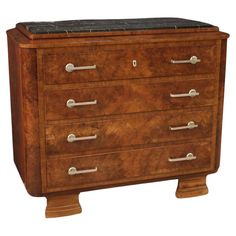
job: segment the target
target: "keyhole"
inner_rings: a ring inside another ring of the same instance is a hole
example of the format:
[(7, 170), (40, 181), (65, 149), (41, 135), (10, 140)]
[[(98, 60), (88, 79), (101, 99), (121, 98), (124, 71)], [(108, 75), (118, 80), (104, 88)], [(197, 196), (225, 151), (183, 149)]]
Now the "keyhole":
[(132, 65), (133, 63), (133, 67), (137, 67), (137, 61), (135, 60), (133, 60)]

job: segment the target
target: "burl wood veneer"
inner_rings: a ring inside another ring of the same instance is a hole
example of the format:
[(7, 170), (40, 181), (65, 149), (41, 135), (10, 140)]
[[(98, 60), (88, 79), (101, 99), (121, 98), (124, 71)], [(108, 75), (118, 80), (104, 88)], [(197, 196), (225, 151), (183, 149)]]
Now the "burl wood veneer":
[(79, 193), (87, 190), (171, 179), (179, 179), (176, 196), (182, 198), (202, 195), (207, 193), (206, 176), (217, 171), (220, 161), (220, 153), (227, 38), (228, 34), (220, 32), (218, 28), (206, 23), (176, 18), (156, 18), (148, 19), (71, 21), (57, 22), (34, 22), (20, 23), (7, 32), (8, 38), (14, 154), (15, 163), (27, 190), (33, 196), (45, 196), (47, 200), (46, 217), (64, 216), (79, 213), (81, 209), (78, 198)]

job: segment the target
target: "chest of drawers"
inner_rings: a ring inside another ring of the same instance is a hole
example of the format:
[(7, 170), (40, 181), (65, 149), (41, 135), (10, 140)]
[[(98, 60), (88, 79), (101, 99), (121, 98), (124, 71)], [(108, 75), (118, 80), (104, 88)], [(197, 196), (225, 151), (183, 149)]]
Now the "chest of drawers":
[(8, 38), (12, 115), (14, 158), (18, 170), (28, 192), (33, 196), (45, 196), (47, 200), (46, 217), (53, 217), (69, 215), (82, 212), (77, 196), (80, 192), (95, 189), (171, 179), (178, 179), (176, 196), (181, 198), (207, 194), (206, 176), (217, 171), (220, 160), (220, 152), (226, 53), (226, 42), (229, 34), (220, 32), (217, 27), (200, 22), (176, 18), (145, 19), (50, 22), (34, 22), (20, 23), (7, 32)]

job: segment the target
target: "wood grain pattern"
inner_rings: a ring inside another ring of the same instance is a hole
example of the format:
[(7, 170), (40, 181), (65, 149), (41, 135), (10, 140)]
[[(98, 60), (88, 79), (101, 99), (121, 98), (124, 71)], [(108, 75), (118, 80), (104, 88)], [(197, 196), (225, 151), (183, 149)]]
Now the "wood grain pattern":
[(20, 48), (35, 48), (39, 49), (63, 47), (74, 47), (89, 46), (106, 45), (129, 44), (142, 44), (147, 42), (152, 43), (167, 43), (180, 42), (180, 43), (192, 41), (217, 40), (221, 40), (229, 38), (229, 34), (218, 31), (212, 32), (199, 32), (195, 29), (188, 33), (181, 33), (180, 31), (172, 30), (162, 34), (158, 35), (153, 34), (149, 35), (140, 35), (130, 32), (130, 36), (123, 36), (111, 35), (104, 37), (88, 37), (68, 38), (68, 37), (61, 39), (57, 38), (53, 40), (53, 44), (51, 39), (43, 39), (31, 40), (29, 39), (17, 29), (8, 30), (8, 37), (10, 37), (17, 41)]
[(11, 105), (12, 127), (12, 133), (14, 157), (14, 161), (16, 165), (22, 179), (25, 184), (26, 180), (26, 163), (24, 145), (23, 113), (22, 108), (22, 89), (20, 77), (20, 60), (19, 51), (12, 39), (8, 38), (8, 48), (9, 70), (10, 83), (11, 101)]
[[(47, 160), (47, 191), (53, 191), (71, 189), (77, 189), (108, 184), (117, 182), (120, 183), (138, 179), (150, 179), (159, 177), (175, 176), (206, 171), (210, 169), (210, 164), (212, 160), (211, 151), (212, 145), (208, 142), (201, 142), (199, 143), (192, 143), (179, 145), (165, 146), (156, 148), (140, 149), (123, 152), (112, 153), (89, 156), (83, 156), (68, 158), (52, 158)], [(68, 175), (68, 169), (71, 167), (75, 167), (79, 170), (92, 169), (97, 167), (97, 172), (83, 174), (71, 176)], [(168, 158), (184, 157), (190, 152), (197, 156), (197, 160), (178, 162), (169, 162)]]
[[(63, 84), (83, 82), (109, 80), (129, 78), (139, 78), (176, 75), (201, 74), (214, 72), (216, 68), (216, 64), (214, 59), (215, 51), (215, 41), (204, 41), (202, 42), (193, 42), (173, 44), (165, 44), (161, 45), (157, 44), (147, 44), (127, 46), (117, 45), (110, 47), (109, 46), (85, 47), (68, 48), (67, 50), (58, 49), (53, 51), (47, 50), (43, 50), (43, 61), (44, 79), (46, 84)], [(69, 63), (73, 63), (76, 66), (85, 66), (96, 65), (96, 69), (67, 72), (64, 67)], [(188, 60), (194, 55), (201, 59), (203, 57), (202, 61), (195, 65), (189, 64), (171, 64), (171, 60)], [(137, 60), (137, 66), (133, 68), (133, 60)]]
[[(185, 141), (211, 137), (212, 133), (212, 111), (208, 107), (193, 111), (173, 111), (159, 112), (143, 114), (135, 114), (127, 117), (99, 120), (101, 121), (96, 121), (77, 123), (71, 123), (67, 125), (46, 125), (46, 152), (49, 156), (54, 155), (77, 154), (83, 152), (92, 150), (95, 152), (99, 149), (113, 148), (113, 149), (124, 146), (132, 147), (134, 146), (148, 144), (156, 144), (178, 140)], [(71, 143), (67, 142), (67, 136), (70, 134), (74, 134), (78, 137), (97, 135), (97, 139), (78, 141)], [(193, 121), (200, 126), (191, 130), (170, 131), (169, 127), (183, 126), (187, 125), (189, 121)]]
[(219, 82), (218, 101), (218, 113), (217, 118), (218, 116), (217, 131), (216, 142), (217, 146), (216, 151), (216, 166), (215, 171), (217, 171), (220, 165), (220, 164), (221, 143), (222, 127), (223, 114), (224, 94), (225, 83), (225, 79), (226, 59), (226, 54), (227, 42), (228, 41), (224, 40), (222, 41), (221, 42), (221, 50), (220, 63), (219, 78)]
[[(206, 80), (203, 75), (203, 79), (190, 81), (186, 82), (186, 80), (178, 81), (171, 79), (167, 82), (158, 83), (158, 79), (155, 79), (151, 82), (144, 82), (128, 83), (110, 86), (94, 86), (90, 88), (65, 89), (49, 90), (45, 92), (45, 112), (46, 120), (52, 120), (77, 119), (87, 117), (106, 116), (108, 115), (133, 113), (160, 110), (178, 109), (214, 105), (217, 94), (214, 80)], [(97, 105), (92, 105), (69, 108), (65, 105), (69, 99), (72, 99), (76, 102), (83, 102), (97, 100)], [(193, 98), (189, 97), (181, 98), (171, 98), (170, 93), (178, 94), (181, 93), (188, 93), (191, 89), (195, 89), (201, 95)]]
[(42, 194), (41, 187), (41, 181), (40, 158), (39, 152), (38, 119), (37, 87), (36, 72), (36, 66), (35, 51), (28, 49), (19, 49), (14, 41), (10, 38), (8, 38), (10, 78), (12, 113), (13, 140), (14, 150), (14, 159), (17, 167), (28, 192), (34, 196), (39, 196)]
[(24, 135), (26, 156), (27, 174), (27, 178), (26, 187), (28, 191), (31, 195), (38, 196), (42, 196), (41, 171), (40, 148), (39, 142), (40, 138), (39, 133), (39, 120), (38, 116), (39, 112), (38, 103), (38, 90), (37, 77), (36, 54), (35, 50), (29, 49), (21, 49), (21, 73), (22, 83), (23, 105), (24, 111), (23, 115), (24, 119)]
[(176, 192), (176, 197), (181, 198), (193, 197), (198, 196), (204, 195), (208, 193), (208, 188), (206, 184), (206, 176), (197, 176), (199, 177), (185, 178), (180, 178), (178, 182), (178, 186)]
[[(81, 209), (77, 196), (80, 191), (177, 178), (179, 182), (176, 197), (190, 197), (207, 193), (206, 176), (217, 171), (220, 161), (220, 150), (222, 123), (226, 52), (226, 41), (229, 35), (218, 31), (217, 27), (209, 29), (174, 30), (113, 32), (70, 35), (66, 39), (62, 34), (55, 38), (40, 38), (32, 40), (33, 36), (21, 31), (20, 27), (8, 31), (9, 59), (14, 155), (14, 160), (29, 193), (34, 196), (46, 196), (48, 200), (46, 212), (46, 217), (54, 217), (80, 213)], [(77, 101), (98, 100), (97, 106), (74, 108), (67, 108), (65, 104), (71, 98)], [(74, 63), (76, 67), (97, 64), (96, 70), (67, 73), (64, 66), (68, 63)], [(193, 98), (170, 99), (169, 93), (184, 93), (194, 88), (200, 92), (200, 96)], [(78, 136), (97, 135), (97, 140), (68, 143), (66, 139), (71, 132)], [(98, 172), (71, 176), (67, 172), (72, 165), (78, 169), (87, 169), (98, 167)], [(188, 59), (195, 54), (202, 61), (196, 65), (184, 64), (170, 64), (171, 59), (179, 60)], [(168, 126), (183, 126), (192, 120), (199, 124), (198, 128), (190, 130), (170, 131)], [(197, 156), (197, 160), (169, 163), (168, 157), (184, 157), (190, 151)], [(137, 61), (137, 67), (132, 66), (133, 60)]]

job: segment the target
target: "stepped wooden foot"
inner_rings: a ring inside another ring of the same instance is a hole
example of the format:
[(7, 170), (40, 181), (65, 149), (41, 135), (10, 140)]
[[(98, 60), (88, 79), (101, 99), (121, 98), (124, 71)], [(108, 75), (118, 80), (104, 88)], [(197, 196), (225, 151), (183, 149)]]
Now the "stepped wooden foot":
[(199, 196), (204, 195), (208, 193), (208, 189), (206, 183), (206, 176), (199, 176), (201, 177), (185, 178), (180, 178), (178, 182), (178, 186), (176, 192), (176, 197), (179, 198), (183, 198)]
[(78, 194), (69, 194), (65, 195), (50, 195), (46, 196), (47, 198), (47, 205), (45, 214), (47, 218), (56, 217), (66, 216), (76, 214), (83, 212), (82, 211), (79, 201)]

